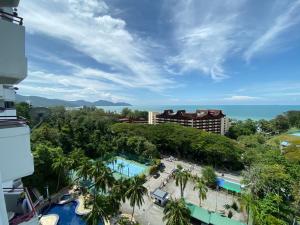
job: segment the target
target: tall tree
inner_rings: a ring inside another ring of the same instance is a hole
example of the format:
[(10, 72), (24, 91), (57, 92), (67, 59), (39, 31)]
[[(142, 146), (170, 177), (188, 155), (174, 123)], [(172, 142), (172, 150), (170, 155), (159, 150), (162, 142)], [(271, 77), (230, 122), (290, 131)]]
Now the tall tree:
[(212, 187), (212, 188), (216, 186), (217, 178), (217, 176), (213, 168), (214, 167), (208, 166), (207, 166), (203, 168), (202, 172), (202, 176), (205, 182), (208, 187)]
[(181, 198), (185, 197), (184, 196), (184, 190), (186, 187), (186, 185), (190, 177), (190, 173), (188, 171), (181, 169), (183, 168), (179, 165), (177, 165), (177, 170), (174, 175), (175, 177), (176, 186), (178, 186), (179, 184), (180, 188)]
[(101, 189), (101, 191), (106, 192), (108, 188), (112, 186), (114, 182), (114, 178), (112, 173), (110, 169), (103, 164), (104, 163), (99, 160), (98, 160), (94, 162), (90, 170), (90, 175), (93, 179), (94, 185), (94, 191), (98, 193)]
[(133, 218), (135, 208), (136, 204), (140, 209), (140, 207), (144, 202), (144, 198), (143, 200), (144, 195), (147, 195), (147, 188), (142, 185), (145, 183), (145, 177), (141, 177), (135, 176), (131, 181), (130, 186), (127, 192), (126, 191), (126, 195), (130, 202), (130, 206), (133, 208), (132, 215), (132, 220)]
[(94, 198), (95, 199), (92, 210), (90, 213), (85, 216), (86, 224), (89, 225), (98, 225), (101, 220), (108, 220), (111, 213), (111, 207), (110, 203), (106, 197), (102, 195), (97, 194)]
[(66, 170), (67, 166), (67, 161), (66, 156), (65, 158), (62, 154), (58, 154), (60, 155), (56, 155), (58, 156), (54, 158), (54, 161), (52, 165), (53, 170), (55, 170), (58, 174), (57, 186), (56, 190), (60, 189), (59, 188), (61, 176), (62, 173)]
[(207, 197), (207, 193), (208, 189), (206, 185), (204, 180), (200, 178), (198, 178), (196, 182), (196, 184), (194, 188), (194, 190), (196, 189), (198, 190), (198, 194), (200, 205), (201, 207), (201, 203), (203, 199), (204, 201)]
[(187, 207), (185, 203), (184, 199), (175, 200), (171, 199), (167, 204), (165, 208), (164, 209), (164, 215), (163, 220), (168, 222), (165, 224), (167, 225), (187, 225), (189, 224), (190, 216), (190, 211)]

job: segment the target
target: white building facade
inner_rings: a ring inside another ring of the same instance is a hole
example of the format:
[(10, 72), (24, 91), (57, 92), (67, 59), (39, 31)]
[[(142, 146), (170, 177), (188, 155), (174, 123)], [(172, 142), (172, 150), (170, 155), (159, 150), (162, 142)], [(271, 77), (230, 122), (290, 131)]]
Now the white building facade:
[(12, 0), (10, 1), (4, 0), (0, 2), (0, 96), (0, 225), (16, 225), (20, 224), (25, 225), (32, 225), (39, 224), (37, 215), (34, 208), (28, 192), (21, 182), (21, 178), (30, 175), (34, 172), (34, 167), (33, 158), (30, 147), (30, 131), (29, 127), (23, 119), (19, 119), (16, 114), (15, 103), (16, 89), (14, 86), (27, 77), (27, 59), (25, 55), (25, 28), (23, 25), (23, 19), (17, 15), (16, 8), (19, 4), (19, 0)]

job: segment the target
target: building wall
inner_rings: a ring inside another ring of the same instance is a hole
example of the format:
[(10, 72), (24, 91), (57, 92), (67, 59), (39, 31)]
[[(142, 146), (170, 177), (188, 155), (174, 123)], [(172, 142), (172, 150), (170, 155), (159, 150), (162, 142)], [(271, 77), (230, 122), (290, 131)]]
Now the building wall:
[(157, 112), (150, 112), (149, 110), (148, 115), (148, 124), (156, 125), (155, 124), (157, 123), (156, 115), (160, 114)]
[(6, 128), (0, 129), (0, 144), (1, 148), (0, 167), (0, 171), (2, 175), (2, 182), (13, 180), (22, 177), (30, 175), (34, 172), (33, 158), (30, 147), (30, 131), (28, 126), (24, 125), (25, 126)]
[(25, 29), (24, 27), (14, 23), (0, 19), (0, 28), (1, 32), (0, 39), (0, 84), (13, 84), (18, 83), (24, 79), (27, 75), (27, 60), (25, 56)]
[(2, 184), (2, 179), (1, 170), (0, 173), (0, 225), (8, 225), (8, 221), (6, 209), (5, 201)]
[(228, 130), (230, 125), (229, 120), (227, 117), (218, 118), (214, 119), (184, 119), (164, 118), (158, 117), (156, 116), (160, 113), (149, 112), (149, 124), (173, 123), (174, 123), (189, 127), (192, 127), (210, 132), (219, 134), (224, 135)]

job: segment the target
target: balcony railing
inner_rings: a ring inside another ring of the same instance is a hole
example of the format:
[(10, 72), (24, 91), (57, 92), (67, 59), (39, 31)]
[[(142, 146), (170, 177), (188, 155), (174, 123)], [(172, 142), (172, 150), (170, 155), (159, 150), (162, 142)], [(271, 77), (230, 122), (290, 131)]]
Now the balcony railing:
[(13, 14), (5, 12), (4, 11), (0, 9), (0, 18), (4, 20), (9, 21), (16, 24), (21, 25), (23, 25), (23, 18), (20, 17), (16, 14), (18, 13), (13, 13)]
[(22, 126), (27, 125), (27, 121), (26, 120), (21, 118), (15, 117), (14, 118), (10, 116), (0, 116), (0, 129), (15, 127), (19, 127)]
[(27, 188), (16, 188), (12, 189), (8, 188), (4, 188), (3, 190), (5, 194), (14, 193), (25, 193), (25, 197), (28, 201), (29, 205), (29, 212), (26, 213), (22, 215), (17, 215), (11, 220), (9, 222), (10, 225), (17, 225), (21, 223), (26, 222), (30, 220), (36, 216), (37, 216), (37, 214), (33, 205), (32, 201), (28, 192)]

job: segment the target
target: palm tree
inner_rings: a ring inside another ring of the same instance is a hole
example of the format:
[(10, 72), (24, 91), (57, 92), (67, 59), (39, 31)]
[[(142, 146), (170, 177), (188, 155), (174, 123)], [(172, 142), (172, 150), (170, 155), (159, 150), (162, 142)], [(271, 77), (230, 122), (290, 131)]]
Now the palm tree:
[(164, 215), (163, 219), (164, 221), (167, 220), (167, 221), (166, 225), (185, 225), (189, 224), (190, 218), (190, 211), (186, 206), (185, 202), (183, 198), (182, 198), (178, 200), (174, 200), (172, 199), (169, 201), (164, 209)]
[(98, 225), (100, 220), (102, 219), (107, 220), (109, 219), (110, 213), (111, 210), (110, 205), (105, 196), (97, 194), (94, 198), (95, 199), (92, 210), (86, 217), (85, 215), (86, 224), (89, 225)]
[(126, 193), (126, 197), (130, 200), (130, 206), (133, 208), (131, 221), (132, 221), (134, 213), (135, 208), (136, 204), (140, 209), (140, 207), (144, 202), (143, 196), (146, 195), (147, 195), (147, 187), (146, 189), (143, 185), (145, 182), (145, 177), (137, 177), (137, 176), (133, 178), (130, 183), (130, 186)]
[(55, 189), (57, 190), (59, 189), (61, 174), (66, 167), (66, 161), (67, 161), (65, 157), (64, 158), (63, 154), (58, 154), (60, 155), (56, 155), (58, 156), (54, 158), (52, 165), (53, 170), (55, 170), (58, 174), (57, 188)]
[(125, 202), (126, 200), (126, 193), (130, 185), (131, 180), (129, 179), (125, 179), (121, 177), (120, 179), (115, 182), (111, 190), (112, 195), (119, 200)]
[(175, 175), (176, 186), (180, 185), (181, 198), (183, 198), (184, 194), (184, 190), (186, 186), (187, 182), (188, 181), (190, 177), (190, 173), (188, 171), (182, 170), (182, 168), (179, 164), (177, 167), (177, 170), (174, 175)]
[(104, 192), (106, 192), (108, 188), (112, 186), (114, 182), (115, 181), (112, 173), (110, 169), (105, 166), (101, 161), (97, 160), (98, 161), (95, 161), (90, 169), (90, 175), (93, 179), (94, 183), (94, 194), (100, 190)]
[(92, 163), (88, 160), (84, 160), (78, 168), (77, 173), (77, 175), (83, 179), (83, 180), (87, 180), (89, 178), (90, 174), (90, 170), (92, 166)]
[(123, 170), (125, 167), (124, 163), (120, 162), (122, 163), (118, 164), (118, 169), (121, 175), (122, 173), (123, 175)]
[(253, 209), (254, 200), (251, 194), (249, 193), (244, 193), (241, 195), (240, 202), (242, 207), (246, 207), (245, 208), (247, 215), (247, 224), (249, 224), (250, 211), (252, 207)]
[[(83, 160), (77, 170), (77, 175), (78, 177), (83, 179), (84, 183), (85, 182), (90, 178), (90, 172), (92, 165), (92, 164), (89, 160), (85, 159), (86, 160)], [(80, 187), (83, 189), (84, 193), (85, 193), (86, 188), (84, 187)]]
[(207, 197), (206, 192), (207, 194), (208, 189), (206, 185), (204, 180), (200, 178), (200, 180), (199, 178), (196, 182), (196, 186), (195, 184), (194, 190), (197, 189), (198, 189), (199, 198), (200, 204), (199, 204), (201, 207), (201, 201), (206, 199)]

